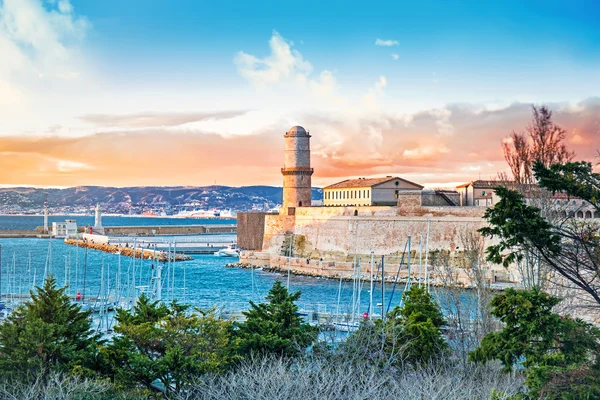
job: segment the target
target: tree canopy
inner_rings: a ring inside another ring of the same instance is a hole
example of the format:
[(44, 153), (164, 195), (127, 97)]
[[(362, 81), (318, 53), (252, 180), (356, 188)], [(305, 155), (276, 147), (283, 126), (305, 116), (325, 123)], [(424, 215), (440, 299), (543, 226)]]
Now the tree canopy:
[(275, 281), (266, 298), (267, 302), (256, 304), (250, 300), (250, 310), (243, 312), (247, 320), (239, 325), (236, 334), (240, 341), (240, 353), (246, 355), (253, 353), (272, 354), (279, 356), (292, 356), (300, 353), (315, 341), (318, 333), (318, 328), (303, 322), (301, 317), (298, 313), (298, 306), (294, 303), (300, 298), (301, 292), (289, 293), (287, 289), (280, 281)]
[[(495, 297), (490, 304), (493, 314), (505, 324), (501, 331), (489, 333), (484, 337), (479, 347), (470, 354), (470, 361), (485, 362), (494, 359), (500, 360), (506, 372), (511, 370), (519, 364), (524, 368), (527, 375), (527, 384), (531, 390), (532, 398), (538, 398), (539, 393), (545, 391), (546, 395), (555, 391), (552, 387), (559, 376), (579, 370), (586, 372), (586, 379), (600, 379), (600, 367), (598, 356), (600, 352), (600, 330), (581, 320), (556, 314), (551, 311), (561, 300), (536, 288), (529, 290), (521, 290), (507, 289), (505, 293)], [(596, 390), (600, 390), (600, 386), (596, 386)]]
[(193, 381), (196, 376), (206, 373), (218, 373), (226, 370), (238, 359), (234, 354), (237, 341), (231, 335), (231, 324), (216, 317), (214, 313), (200, 311), (189, 313), (189, 306), (180, 304), (176, 302), (166, 305), (158, 301), (152, 301), (143, 293), (132, 310), (117, 309), (115, 332), (119, 334), (113, 338), (113, 342), (106, 347), (106, 355), (110, 365), (110, 373), (115, 382), (126, 387), (141, 386), (153, 391), (156, 380), (160, 382), (167, 393), (180, 391)]
[(31, 292), (31, 299), (14, 310), (0, 326), (0, 373), (23, 377), (39, 375), (46, 376), (52, 372), (67, 372), (84, 373), (92, 368), (97, 354), (99, 336), (92, 331), (91, 326), (90, 311), (82, 311), (79, 305), (72, 303), (64, 288), (57, 288), (55, 277), (49, 276), (42, 286)]

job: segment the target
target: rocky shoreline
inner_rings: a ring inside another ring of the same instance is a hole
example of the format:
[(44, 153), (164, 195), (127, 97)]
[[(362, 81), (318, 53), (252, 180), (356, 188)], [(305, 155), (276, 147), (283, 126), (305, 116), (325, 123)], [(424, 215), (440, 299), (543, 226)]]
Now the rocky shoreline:
[[(308, 271), (299, 271), (296, 269), (290, 269), (290, 274), (296, 276), (306, 276), (321, 279), (335, 280), (352, 281), (355, 279), (351, 274), (337, 274), (330, 276), (326, 276)], [(265, 265), (253, 265), (253, 268), (268, 272), (285, 274), (288, 272), (288, 268), (275, 267), (264, 264)], [(231, 268), (252, 269), (251, 264), (239, 262), (225, 264), (225, 268)], [(495, 285), (490, 285), (489, 289), (493, 291), (503, 291), (508, 287), (514, 287), (514, 285)], [(440, 287), (445, 287), (449, 286), (435, 279), (430, 279), (429, 286)], [(396, 275), (386, 275), (383, 280), (387, 283), (394, 283), (396, 279)], [(466, 285), (458, 284), (453, 286), (466, 290), (475, 289), (475, 285)], [(370, 277), (363, 273), (361, 279), (363, 282), (370, 282)], [(398, 277), (397, 283), (406, 283), (407, 279), (403, 277)], [(410, 282), (418, 284), (420, 279), (417, 277), (413, 277)], [(377, 282), (381, 282), (381, 277), (377, 277)]]

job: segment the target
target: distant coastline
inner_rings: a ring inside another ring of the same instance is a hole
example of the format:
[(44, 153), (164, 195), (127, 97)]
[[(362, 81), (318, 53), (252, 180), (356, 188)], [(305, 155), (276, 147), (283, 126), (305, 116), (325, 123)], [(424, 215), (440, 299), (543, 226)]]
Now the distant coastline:
[[(103, 216), (106, 217), (139, 218), (159, 218), (182, 219), (212, 219), (231, 220), (235, 220), (238, 218), (234, 217), (208, 216), (197, 217), (191, 216), (158, 215), (122, 214), (104, 213)], [(94, 217), (94, 213), (88, 214), (66, 213), (50, 213), (50, 216), (57, 217)], [(43, 217), (43, 214), (39, 213), (33, 214), (26, 214), (22, 213), (16, 214), (12, 214), (0, 213), (0, 217)]]

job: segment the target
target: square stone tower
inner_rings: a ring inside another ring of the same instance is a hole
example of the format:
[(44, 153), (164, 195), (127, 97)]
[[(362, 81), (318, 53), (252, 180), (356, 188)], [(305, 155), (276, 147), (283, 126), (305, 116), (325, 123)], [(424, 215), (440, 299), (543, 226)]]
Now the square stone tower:
[(284, 166), (281, 170), (284, 179), (283, 184), (283, 193), (282, 214), (288, 214), (293, 213), (296, 207), (304, 207), (311, 206), (312, 192), (311, 181), (311, 177), (314, 171), (310, 166), (310, 136), (304, 128), (300, 126), (293, 126), (284, 136)]

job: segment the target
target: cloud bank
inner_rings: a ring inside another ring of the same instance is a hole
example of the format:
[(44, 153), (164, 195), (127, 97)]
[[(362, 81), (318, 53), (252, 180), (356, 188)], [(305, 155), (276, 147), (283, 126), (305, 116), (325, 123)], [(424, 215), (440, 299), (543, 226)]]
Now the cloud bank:
[[(283, 160), (283, 134), (289, 127), (283, 117), (268, 129), (251, 135), (226, 138), (216, 133), (193, 131), (176, 131), (166, 128), (146, 128), (135, 131), (115, 131), (75, 138), (53, 137), (0, 137), (0, 156), (4, 165), (0, 172), (0, 181), (6, 184), (38, 184), (64, 186), (91, 184), (120, 186), (137, 185), (201, 185), (215, 182), (232, 185), (255, 184), (281, 184), (280, 170)], [(365, 176), (398, 174), (414, 181), (431, 186), (495, 177), (499, 171), (506, 170), (500, 143), (511, 131), (524, 129), (531, 117), (530, 104), (516, 103), (502, 109), (488, 110), (472, 105), (450, 105), (442, 110), (429, 110), (406, 116), (390, 114), (350, 121), (328, 114), (304, 114), (301, 119), (312, 135), (312, 160), (315, 170), (314, 181), (316, 185), (323, 185), (352, 176)], [(592, 98), (574, 105), (550, 104), (556, 122), (568, 131), (567, 144), (577, 153), (577, 159), (594, 160), (600, 147), (600, 98)]]

